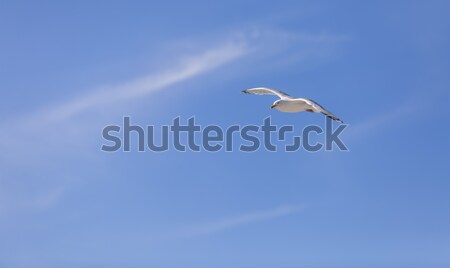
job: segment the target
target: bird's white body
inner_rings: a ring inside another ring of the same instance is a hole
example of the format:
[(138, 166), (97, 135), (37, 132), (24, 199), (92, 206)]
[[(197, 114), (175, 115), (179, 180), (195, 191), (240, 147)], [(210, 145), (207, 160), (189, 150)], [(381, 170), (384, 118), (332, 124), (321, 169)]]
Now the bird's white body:
[(282, 112), (287, 112), (292, 113), (305, 111), (311, 107), (303, 100), (301, 99), (293, 99), (291, 100), (281, 100), (277, 102), (277, 104), (274, 103), (274, 108)]
[(287, 94), (281, 91), (268, 88), (260, 87), (241, 91), (244, 93), (250, 94), (265, 95), (277, 95), (280, 99), (275, 101), (271, 107), (276, 109), (282, 112), (288, 112), (292, 113), (305, 111), (321, 113), (334, 120), (341, 123), (343, 122), (340, 119), (313, 100), (305, 98), (294, 98)]

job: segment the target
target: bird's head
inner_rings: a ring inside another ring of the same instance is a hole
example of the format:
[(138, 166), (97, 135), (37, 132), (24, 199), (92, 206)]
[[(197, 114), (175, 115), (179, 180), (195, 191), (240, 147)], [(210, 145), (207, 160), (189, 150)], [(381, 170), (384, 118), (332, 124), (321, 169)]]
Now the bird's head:
[(271, 105), (271, 109), (272, 109), (278, 106), (281, 100), (277, 100)]

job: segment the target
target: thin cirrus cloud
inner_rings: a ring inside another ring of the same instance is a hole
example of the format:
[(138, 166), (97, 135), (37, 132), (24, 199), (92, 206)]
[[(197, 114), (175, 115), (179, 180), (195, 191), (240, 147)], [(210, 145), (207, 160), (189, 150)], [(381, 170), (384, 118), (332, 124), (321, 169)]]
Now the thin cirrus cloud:
[[(30, 200), (22, 203), (27, 204), (38, 203), (40, 207), (49, 207), (57, 201), (66, 187), (64, 182), (58, 182), (52, 191), (46, 188), (54, 185), (53, 181), (62, 174), (73, 165), (62, 169), (58, 169), (61, 159), (78, 155), (82, 155), (84, 159), (90, 159), (92, 150), (92, 144), (86, 144), (86, 141), (93, 141), (92, 136), (93, 131), (98, 134), (98, 124), (102, 119), (98, 113), (93, 112), (100, 107), (107, 114), (116, 109), (114, 104), (124, 101), (133, 101), (161, 90), (168, 90), (175, 84), (191, 79), (195, 79), (215, 70), (219, 69), (229, 63), (246, 60), (253, 64), (267, 68), (276, 68), (284, 65), (286, 58), (291, 61), (291, 54), (286, 51), (299, 51), (302, 56), (296, 59), (308, 65), (316, 59), (320, 60), (339, 42), (348, 40), (346, 36), (320, 33), (319, 34), (291, 33), (280, 30), (253, 30), (236, 32), (217, 42), (215, 47), (210, 45), (215, 41), (203, 40), (200, 46), (196, 46), (196, 50), (201, 52), (185, 56), (164, 70), (115, 85), (91, 88), (85, 95), (77, 98), (72, 98), (55, 105), (43, 103), (42, 108), (34, 112), (25, 110), (25, 116), (12, 118), (0, 128), (0, 149), (10, 153), (1, 157), (2, 162), (0, 175), (4, 175), (6, 182), (0, 184), (12, 197), (16, 196), (17, 191), (27, 193), (22, 196), (37, 196), (36, 201)], [(19, 186), (13, 191), (8, 191), (7, 182), (16, 181), (17, 177), (26, 178), (17, 171), (25, 171), (31, 177), (35, 177), (35, 169), (42, 170), (50, 169), (54, 171), (46, 176), (49, 181), (42, 189), (33, 189), (32, 194), (28, 194), (28, 188), (24, 190)], [(207, 229), (211, 232), (241, 223), (249, 222), (270, 217), (265, 214), (258, 214), (227, 222), (223, 222)], [(82, 120), (77, 116), (89, 113), (89, 122)], [(286, 213), (286, 210), (276, 210), (275, 215)], [(271, 61), (270, 67), (266, 64), (254, 64)], [(81, 165), (83, 161), (75, 163)], [(65, 165), (70, 162), (65, 161)]]
[[(126, 101), (132, 101), (161, 90), (168, 89), (177, 83), (198, 77), (232, 62), (240, 61), (251, 53), (259, 55), (250, 59), (253, 62), (270, 61), (273, 68), (287, 60), (292, 61), (294, 53), (289, 53), (289, 57), (279, 54), (293, 49), (299, 51), (297, 60), (302, 61), (306, 64), (315, 64), (314, 59), (319, 62), (324, 55), (329, 55), (330, 48), (334, 47), (336, 43), (348, 40), (347, 35), (336, 35), (325, 33), (310, 34), (302, 33), (292, 33), (280, 30), (264, 30), (255, 29), (247, 31), (236, 32), (223, 39), (217, 47), (204, 47), (201, 53), (183, 57), (180, 61), (165, 70), (154, 73), (115, 85), (99, 87), (90, 90), (83, 96), (67, 100), (55, 105), (43, 104), (41, 109), (20, 117), (10, 118), (10, 122), (6, 122), (9, 129), (1, 129), (0, 139), (0, 147), (12, 149), (17, 145), (20, 149), (24, 137), (31, 135), (45, 142), (59, 140), (58, 137), (61, 132), (68, 132), (69, 138), (71, 134), (83, 135), (82, 131), (89, 127), (90, 122), (74, 120), (76, 116), (101, 108), (103, 113), (115, 110), (114, 103), (120, 103)], [(95, 121), (99, 118), (93, 112), (89, 117), (89, 121)], [(52, 126), (58, 126), (57, 136), (53, 137)], [(208, 40), (201, 43), (212, 44)]]
[[(72, 145), (83, 140), (81, 137), (88, 134), (93, 125), (100, 119), (97, 113), (90, 113), (89, 122), (77, 120), (76, 116), (85, 114), (100, 108), (104, 112), (113, 111), (117, 108), (112, 104), (135, 100), (158, 91), (169, 88), (177, 83), (200, 76), (246, 56), (250, 51), (245, 40), (231, 38), (214, 47), (204, 47), (200, 53), (181, 57), (181, 59), (165, 70), (143, 76), (117, 85), (98, 87), (90, 90), (83, 96), (67, 100), (55, 105), (43, 104), (43, 108), (20, 117), (9, 118), (8, 129), (0, 128), (0, 148), (12, 152), (8, 159), (23, 159), (23, 151), (29, 156), (33, 154), (29, 149), (31, 145), (27, 143), (32, 135), (34, 144), (32, 144), (36, 151), (40, 151), (39, 144), (42, 148), (41, 155), (43, 151), (55, 153), (62, 143), (69, 141)], [(41, 141), (36, 144), (36, 140)]]
[[(160, 90), (166, 89), (179, 82), (199, 76), (245, 56), (249, 51), (246, 43), (242, 41), (229, 40), (216, 47), (206, 48), (201, 53), (184, 57), (170, 68), (159, 73), (151, 74), (117, 85), (92, 90), (84, 96), (66, 101), (20, 118), (11, 118), (7, 128), (2, 127), (0, 137), (0, 149), (10, 152), (1, 156), (0, 173), (0, 186), (2, 194), (0, 199), (0, 214), (13, 210), (22, 209), (42, 210), (54, 205), (65, 191), (67, 187), (61, 174), (66, 174), (64, 170), (55, 170), (60, 157), (77, 154), (90, 155), (83, 140), (93, 140), (83, 138), (91, 133), (91, 124), (76, 119), (76, 116), (89, 112), (95, 108), (102, 107), (109, 111), (114, 108), (113, 103), (127, 100), (131, 101)], [(35, 177), (33, 170), (42, 170), (47, 168), (53, 171), (52, 175), (39, 179), (45, 181), (42, 186), (38, 184), (33, 190), (29, 187), (22, 187), (20, 181), (27, 180), (28, 176), (18, 178), (19, 171), (29, 172), (31, 177)], [(91, 119), (95, 121), (99, 119), (95, 114)]]
[(230, 41), (220, 46), (209, 49), (205, 49), (203, 53), (187, 57), (168, 70), (135, 79), (116, 86), (112, 86), (94, 91), (87, 95), (76, 99), (70, 100), (55, 107), (43, 111), (33, 118), (36, 121), (50, 123), (69, 119), (74, 116), (95, 107), (120, 101), (136, 99), (145, 95), (161, 90), (181, 81), (198, 76), (245, 56), (248, 52), (248, 47), (245, 42), (237, 41), (234, 42)]
[(189, 237), (197, 236), (202, 235), (209, 235), (217, 233), (249, 224), (266, 221), (272, 220), (281, 217), (301, 212), (304, 208), (304, 205), (283, 205), (271, 209), (259, 211), (255, 211), (249, 212), (236, 216), (223, 219), (220, 220), (198, 225), (191, 228), (188, 228), (182, 231), (180, 236)]
[[(323, 45), (331, 47), (336, 43), (344, 42), (350, 39), (347, 35), (337, 35), (325, 33), (310, 34), (306, 33), (293, 33), (277, 30), (264, 30), (254, 29), (249, 31), (237, 32), (231, 34), (228, 40), (222, 40), (221, 45), (210, 48), (204, 48), (201, 54), (186, 56), (182, 60), (166, 70), (154, 74), (150, 74), (115, 86), (107, 86), (75, 99), (67, 101), (61, 104), (48, 109), (44, 109), (35, 116), (31, 117), (32, 121), (41, 123), (50, 123), (65, 120), (96, 107), (116, 102), (135, 99), (169, 87), (185, 80), (197, 77), (231, 62), (239, 60), (252, 52), (258, 51), (260, 55), (272, 56), (293, 47), (300, 46), (301, 56), (298, 60), (308, 61), (306, 54), (313, 55), (309, 57), (318, 61), (324, 55), (329, 56), (329, 48), (323, 47), (317, 49), (315, 45)], [(285, 54), (279, 58), (286, 58)]]
[[(13, 119), (20, 125), (36, 125), (51, 124), (64, 121), (95, 108), (122, 101), (137, 99), (141, 97), (169, 87), (177, 83), (200, 76), (208, 72), (234, 61), (240, 60), (252, 52), (258, 52), (258, 58), (268, 61), (268, 57), (276, 57), (279, 62), (297, 60), (309, 65), (315, 65), (311, 61), (321, 61), (323, 57), (333, 57), (330, 53), (336, 44), (352, 39), (347, 35), (332, 34), (321, 32), (317, 33), (291, 32), (270, 29), (262, 30), (257, 28), (246, 31), (240, 31), (230, 34), (228, 38), (221, 40), (220, 45), (210, 47), (204, 46), (201, 53), (185, 56), (180, 60), (167, 69), (115, 85), (98, 87), (92, 89), (83, 96), (64, 101), (55, 105), (46, 105), (42, 109), (35, 111), (31, 115)], [(278, 54), (283, 51), (290, 52), (288, 57)], [(270, 61), (272, 66), (276, 65), (272, 58)], [(202, 43), (211, 44), (207, 40)]]
[[(385, 131), (387, 125), (396, 123), (409, 117), (412, 118), (416, 114), (423, 111), (417, 105), (423, 97), (417, 95), (401, 103), (387, 111), (382, 113), (377, 114), (367, 119), (363, 122), (359, 122), (351, 125), (344, 133), (345, 138), (356, 140), (366, 138), (371, 135), (379, 131)], [(429, 97), (429, 103), (420, 106), (423, 107), (432, 106), (434, 102), (433, 98)]]

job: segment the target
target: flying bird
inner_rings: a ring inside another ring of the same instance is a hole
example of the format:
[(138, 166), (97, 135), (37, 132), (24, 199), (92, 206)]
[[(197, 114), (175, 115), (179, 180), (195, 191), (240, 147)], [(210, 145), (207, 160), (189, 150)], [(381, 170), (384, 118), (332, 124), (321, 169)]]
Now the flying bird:
[(271, 106), (271, 108), (275, 108), (282, 112), (300, 112), (304, 111), (311, 112), (321, 113), (334, 120), (338, 122), (343, 123), (343, 121), (327, 110), (316, 102), (310, 99), (304, 98), (295, 98), (281, 91), (273, 89), (261, 87), (257, 87), (259, 88), (254, 88), (241, 91), (246, 94), (269, 95), (277, 95), (280, 99), (275, 101)]

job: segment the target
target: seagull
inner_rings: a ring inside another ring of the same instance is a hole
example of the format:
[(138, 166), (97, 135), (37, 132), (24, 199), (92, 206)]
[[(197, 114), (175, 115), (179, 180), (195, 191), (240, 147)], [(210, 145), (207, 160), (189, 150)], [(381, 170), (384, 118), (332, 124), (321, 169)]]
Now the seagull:
[(275, 108), (282, 112), (300, 112), (304, 111), (311, 112), (319, 112), (334, 120), (338, 122), (343, 123), (343, 121), (327, 110), (316, 102), (310, 99), (304, 98), (295, 98), (281, 91), (273, 89), (261, 87), (257, 87), (241, 91), (246, 94), (267, 95), (277, 95), (280, 99), (275, 101), (271, 106), (271, 108)]

